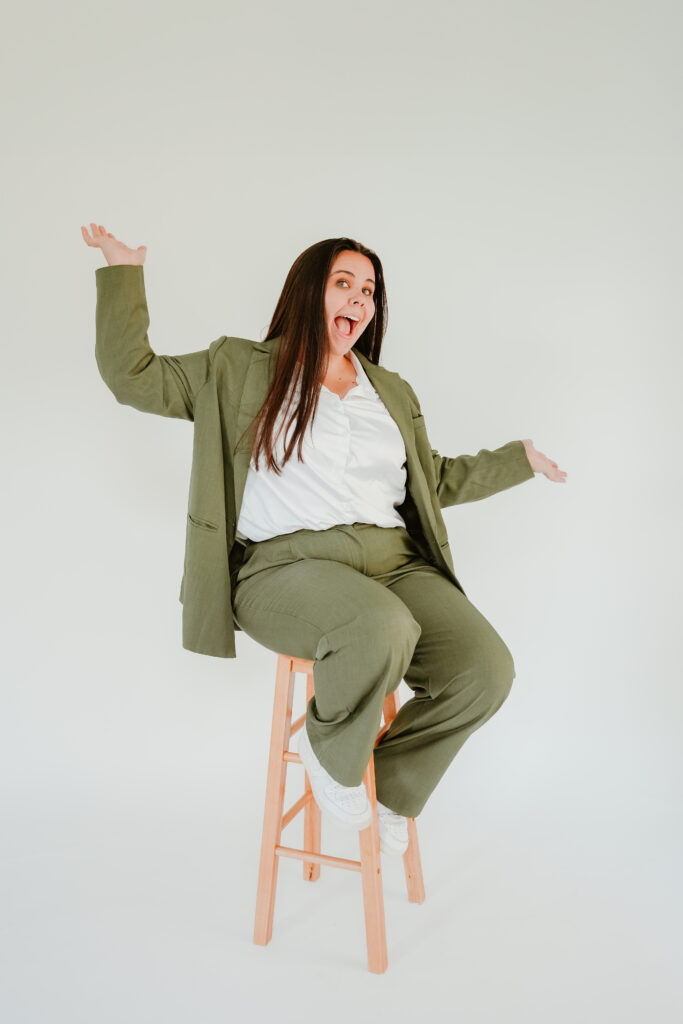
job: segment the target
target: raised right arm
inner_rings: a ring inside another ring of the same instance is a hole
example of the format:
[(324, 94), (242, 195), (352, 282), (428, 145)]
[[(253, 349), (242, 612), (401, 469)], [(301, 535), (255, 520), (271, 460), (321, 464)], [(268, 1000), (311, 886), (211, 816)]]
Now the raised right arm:
[(150, 321), (146, 300), (143, 265), (120, 264), (101, 267), (95, 271), (97, 296), (95, 357), (100, 374), (119, 403), (150, 413), (194, 421), (194, 398), (208, 378), (210, 367), (209, 349), (178, 356), (157, 355), (150, 346), (147, 333)]

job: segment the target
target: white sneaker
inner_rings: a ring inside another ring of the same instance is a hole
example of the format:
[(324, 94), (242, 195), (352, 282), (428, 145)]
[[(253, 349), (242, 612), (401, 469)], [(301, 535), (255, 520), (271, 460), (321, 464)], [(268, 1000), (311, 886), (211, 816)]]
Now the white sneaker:
[(354, 787), (346, 787), (337, 782), (321, 765), (312, 748), (305, 723), (300, 732), (298, 752), (309, 778), (314, 798), (320, 809), (328, 811), (341, 822), (359, 831), (369, 827), (372, 821), (372, 809), (364, 783)]
[(408, 825), (407, 818), (394, 812), (377, 800), (378, 827), (380, 838), (380, 850), (386, 854), (392, 856), (403, 855), (407, 850), (409, 843)]

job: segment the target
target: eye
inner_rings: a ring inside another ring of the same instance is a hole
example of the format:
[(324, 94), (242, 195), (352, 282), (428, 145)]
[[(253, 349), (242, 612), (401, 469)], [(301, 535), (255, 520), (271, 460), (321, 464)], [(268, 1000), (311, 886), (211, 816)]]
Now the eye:
[[(369, 287), (365, 287), (363, 290), (369, 297), (373, 297), (374, 293), (373, 289)], [(344, 284), (345, 286), (349, 284), (348, 280), (342, 278), (338, 278), (336, 282), (337, 285)]]

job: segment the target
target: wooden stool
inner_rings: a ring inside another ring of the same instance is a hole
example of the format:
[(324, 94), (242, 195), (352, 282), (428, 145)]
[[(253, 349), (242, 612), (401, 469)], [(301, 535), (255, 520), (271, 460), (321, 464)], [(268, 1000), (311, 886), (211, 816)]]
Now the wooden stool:
[[(373, 811), (372, 825), (359, 832), (360, 861), (325, 855), (320, 852), (321, 812), (313, 797), (309, 777), (305, 771), (305, 793), (283, 814), (287, 766), (292, 762), (302, 764), (299, 754), (288, 750), (291, 736), (305, 725), (305, 713), (292, 723), (293, 696), (296, 673), (305, 673), (307, 681), (307, 704), (314, 694), (314, 661), (278, 654), (274, 702), (256, 906), (254, 940), (255, 944), (266, 945), (272, 936), (279, 858), (286, 857), (302, 860), (304, 881), (317, 881), (321, 864), (359, 872), (362, 879), (368, 964), (370, 972), (383, 973), (388, 966), (374, 768), (374, 755), (370, 759), (363, 779)], [(403, 857), (409, 902), (423, 903), (425, 895), (415, 819), (408, 818), (409, 845)], [(304, 850), (281, 845), (281, 832), (304, 809)], [(395, 690), (385, 700), (383, 706), (384, 725), (379, 731), (375, 746), (385, 733), (400, 707)]]

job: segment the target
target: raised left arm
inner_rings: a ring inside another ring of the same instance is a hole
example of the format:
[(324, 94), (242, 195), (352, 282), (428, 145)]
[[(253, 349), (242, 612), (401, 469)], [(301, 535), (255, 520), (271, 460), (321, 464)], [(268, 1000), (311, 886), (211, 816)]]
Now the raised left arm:
[(440, 508), (483, 499), (534, 477), (535, 471), (530, 460), (525, 442), (521, 440), (510, 441), (496, 450), (481, 449), (476, 455), (462, 455), (455, 457), (445, 457), (429, 445), (425, 425), (418, 398), (409, 383), (401, 378), (408, 394), (418, 443), (420, 433), (424, 431), (424, 441), (431, 451), (436, 481), (435, 485)]
[(437, 478), (436, 490), (441, 508), (483, 499), (534, 477), (522, 440), (513, 440), (494, 450), (481, 449), (476, 455), (462, 455), (455, 457), (443, 457), (435, 449), (431, 449)]

